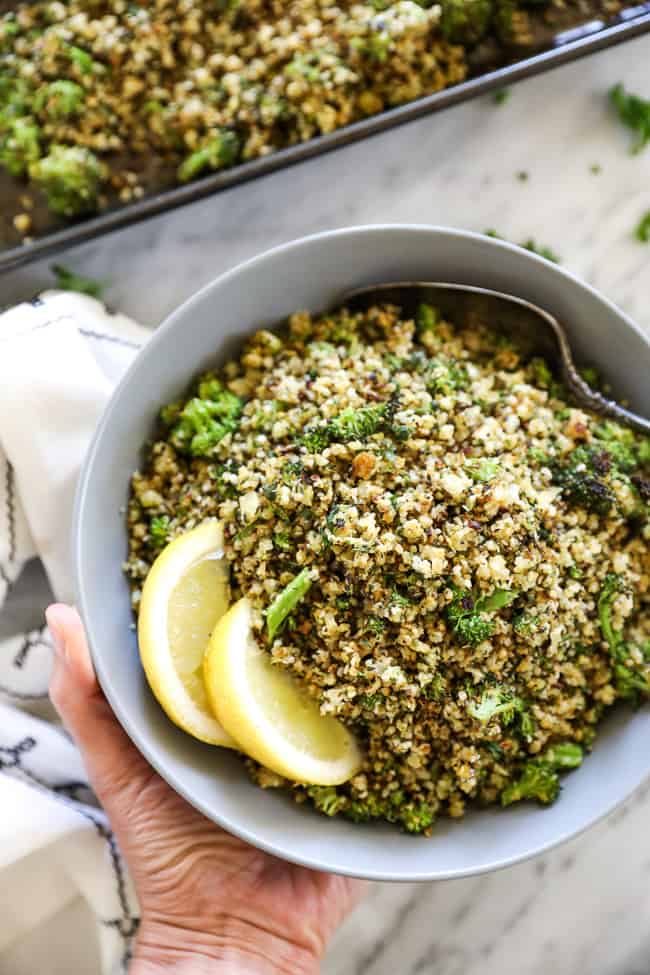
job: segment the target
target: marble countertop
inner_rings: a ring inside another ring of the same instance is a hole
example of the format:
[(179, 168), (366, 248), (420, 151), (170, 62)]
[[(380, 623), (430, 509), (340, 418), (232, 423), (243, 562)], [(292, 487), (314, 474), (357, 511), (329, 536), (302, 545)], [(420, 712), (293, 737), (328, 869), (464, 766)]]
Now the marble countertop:
[[(500, 107), (488, 96), (231, 191), (66, 253), (64, 262), (78, 271), (109, 280), (108, 303), (153, 326), (193, 291), (228, 267), (279, 242), (327, 228), (364, 223), (413, 222), (443, 224), (482, 231), (490, 227), (517, 243), (531, 237), (559, 254), (564, 264), (602, 291), (650, 331), (650, 247), (634, 240), (634, 227), (650, 206), (650, 151), (631, 157), (628, 136), (607, 107), (606, 91), (618, 80), (649, 97), (650, 36), (513, 87), (509, 99)], [(490, 876), (428, 885), (378, 885), (338, 935), (324, 967), (325, 975), (541, 975), (552, 971), (567, 975), (646, 975), (650, 970), (650, 788), (645, 788), (607, 820), (549, 855)], [(2, 305), (26, 296), (50, 282), (46, 262), (0, 278)], [(73, 967), (57, 968), (44, 956), (40, 975), (73, 970), (80, 975), (93, 975), (97, 969), (90, 956), (83, 968), (76, 952)], [(27, 975), (18, 949), (10, 975)], [(23, 585), (23, 616), (30, 601)]]

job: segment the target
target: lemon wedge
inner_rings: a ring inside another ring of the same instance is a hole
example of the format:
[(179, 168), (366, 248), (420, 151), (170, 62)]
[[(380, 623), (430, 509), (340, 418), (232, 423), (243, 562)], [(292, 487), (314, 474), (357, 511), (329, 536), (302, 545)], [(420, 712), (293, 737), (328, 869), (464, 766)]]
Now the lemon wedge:
[(295, 782), (322, 785), (338, 785), (352, 777), (360, 768), (361, 754), (354, 737), (338, 720), (320, 714), (318, 705), (285, 670), (272, 664), (270, 655), (256, 643), (251, 630), (251, 608), (247, 598), (241, 598), (218, 622), (213, 632), (204, 661), (205, 684), (212, 707), (222, 724), (249, 756), (273, 771)]
[(223, 554), (223, 530), (218, 520), (208, 520), (196, 528), (170, 542), (154, 562), (143, 587), (138, 622), (138, 641), (141, 660), (149, 684), (155, 696), (170, 719), (189, 734), (207, 743), (235, 748), (236, 744), (214, 717), (203, 681), (203, 657), (215, 624), (229, 607), (228, 569)]

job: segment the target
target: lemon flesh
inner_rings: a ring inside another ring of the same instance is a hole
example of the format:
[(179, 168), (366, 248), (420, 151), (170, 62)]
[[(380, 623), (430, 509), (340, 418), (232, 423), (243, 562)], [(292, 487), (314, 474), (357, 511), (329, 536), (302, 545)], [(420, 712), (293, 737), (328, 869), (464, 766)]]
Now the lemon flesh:
[(229, 603), (228, 569), (223, 554), (223, 531), (219, 521), (210, 520), (169, 543), (153, 564), (143, 586), (138, 623), (138, 641), (141, 660), (149, 684), (155, 696), (170, 719), (189, 734), (207, 743), (235, 748), (236, 744), (224, 730), (212, 711), (203, 680), (203, 659), (213, 628), (227, 610)]
[(213, 632), (205, 658), (205, 684), (212, 707), (223, 726), (249, 756), (273, 771), (295, 782), (322, 785), (338, 785), (350, 779), (361, 767), (361, 755), (354, 737), (338, 720), (320, 714), (318, 705), (285, 670), (271, 662), (271, 656), (256, 643), (251, 630), (251, 609), (247, 599), (242, 598), (220, 619)]

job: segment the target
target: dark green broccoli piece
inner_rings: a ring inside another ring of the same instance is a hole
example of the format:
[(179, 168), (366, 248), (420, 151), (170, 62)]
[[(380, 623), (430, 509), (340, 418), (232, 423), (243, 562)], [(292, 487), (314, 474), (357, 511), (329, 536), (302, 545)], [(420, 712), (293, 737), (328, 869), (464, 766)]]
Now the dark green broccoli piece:
[(435, 807), (425, 802), (421, 802), (404, 807), (399, 810), (398, 820), (406, 832), (413, 833), (419, 833), (427, 831), (434, 822), (435, 814)]
[(33, 119), (26, 117), (13, 119), (1, 132), (0, 139), (0, 164), (11, 174), (15, 176), (23, 175), (31, 165), (39, 159), (41, 154), (40, 143), (40, 129)]
[(511, 604), (518, 596), (517, 592), (498, 589), (488, 596), (476, 598), (471, 592), (454, 587), (454, 596), (447, 608), (447, 619), (452, 624), (453, 632), (463, 644), (476, 645), (487, 639), (494, 633), (495, 627), (494, 621), (483, 614), (493, 613)]
[(636, 469), (640, 463), (638, 452), (637, 438), (632, 430), (621, 426), (611, 421), (605, 421), (596, 427), (594, 433), (595, 437), (607, 454), (611, 465), (622, 473), (629, 473)]
[(415, 322), (417, 334), (421, 335), (427, 332), (435, 332), (439, 319), (439, 312), (435, 307), (427, 303), (421, 303), (417, 310)]
[[(598, 602), (599, 623), (603, 637), (608, 644), (613, 663), (613, 668), (616, 688), (619, 695), (623, 699), (637, 701), (640, 694), (646, 695), (650, 694), (650, 676), (646, 668), (638, 669), (630, 666), (630, 648), (625, 640), (623, 631), (614, 630), (611, 620), (612, 605), (618, 595), (628, 590), (621, 576), (610, 572), (604, 579)], [(645, 647), (641, 647), (641, 652), (647, 662)]]
[(102, 282), (83, 277), (63, 266), (64, 265), (52, 265), (51, 269), (56, 278), (56, 286), (62, 290), (86, 294), (99, 299), (105, 286)]
[(637, 138), (632, 147), (632, 153), (639, 153), (650, 141), (650, 101), (626, 91), (623, 85), (619, 83), (610, 90), (609, 95), (610, 101), (617, 112), (620, 120), (636, 134)]
[(202, 146), (185, 159), (178, 169), (177, 174), (180, 182), (189, 182), (207, 170), (217, 170), (232, 165), (237, 161), (240, 151), (240, 141), (237, 135), (229, 130), (223, 129), (212, 137)]
[(344, 443), (356, 440), (363, 440), (380, 430), (387, 417), (387, 408), (386, 404), (356, 408), (348, 407), (325, 424), (306, 431), (298, 440), (301, 445), (305, 446), (310, 453), (321, 453), (331, 442), (340, 442)]
[(29, 166), (29, 176), (38, 184), (45, 194), (49, 208), (55, 213), (68, 217), (72, 217), (96, 210), (101, 183), (105, 174), (104, 167), (91, 151), (83, 147), (55, 145), (50, 148), (50, 153)]
[(440, 21), (440, 29), (445, 39), (452, 43), (472, 46), (479, 42), (486, 34), (493, 14), (493, 0), (443, 0)]
[(64, 79), (58, 79), (40, 88), (34, 100), (34, 108), (36, 112), (44, 112), (52, 121), (58, 121), (66, 119), (79, 113), (83, 106), (85, 95), (83, 87), (72, 81)]
[(507, 725), (511, 723), (518, 712), (522, 712), (525, 707), (524, 702), (513, 693), (511, 689), (496, 684), (484, 690), (479, 700), (471, 700), (467, 706), (468, 712), (477, 720), (483, 723), (487, 723), (496, 717), (500, 718), (502, 724)]
[(169, 537), (170, 523), (170, 518), (166, 515), (152, 518), (149, 527), (149, 533), (152, 543), (157, 547), (161, 548), (166, 544)]
[(553, 461), (549, 464), (554, 482), (562, 487), (562, 496), (568, 504), (584, 508), (601, 516), (608, 514), (615, 503), (615, 495), (605, 479), (611, 467), (611, 459), (607, 452), (592, 446), (581, 446), (574, 449), (568, 457), (561, 462)]
[(306, 791), (319, 811), (330, 817), (336, 815), (344, 809), (348, 802), (348, 799), (337, 791), (336, 787), (330, 786), (309, 786)]
[[(222, 383), (210, 374), (199, 382), (198, 393), (204, 392), (205, 398), (200, 395), (190, 400), (179, 413), (170, 434), (169, 439), (173, 447), (192, 456), (206, 456), (230, 432), (236, 429), (243, 406), (242, 399), (223, 387)], [(173, 404), (165, 408), (167, 420), (171, 420), (177, 406)]]
[(539, 761), (529, 761), (524, 767), (521, 777), (518, 780), (505, 787), (501, 794), (501, 805), (507, 806), (515, 802), (530, 799), (534, 800), (546, 805), (553, 803), (557, 799), (560, 789), (560, 782), (558, 774), (549, 764)]

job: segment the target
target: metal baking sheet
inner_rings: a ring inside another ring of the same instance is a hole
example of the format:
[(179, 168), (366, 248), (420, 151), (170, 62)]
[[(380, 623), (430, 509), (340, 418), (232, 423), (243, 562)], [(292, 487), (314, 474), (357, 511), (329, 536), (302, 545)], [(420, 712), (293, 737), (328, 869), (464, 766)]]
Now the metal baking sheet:
[[(334, 132), (203, 178), (190, 184), (162, 190), (137, 201), (115, 206), (102, 214), (71, 223), (59, 222), (30, 242), (23, 244), (6, 242), (6, 233), (0, 232), (0, 273), (169, 210), (214, 194), (222, 190), (251, 180), (469, 99), (489, 92), (641, 35), (650, 31), (650, 0), (640, 5), (626, 8), (608, 21), (595, 19), (552, 37), (549, 48), (498, 68), (475, 74), (467, 80), (443, 90), (349, 125)], [(16, 182), (0, 174), (0, 209), (5, 215), (16, 210), (18, 195)]]

